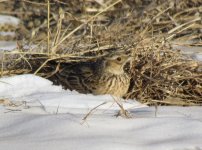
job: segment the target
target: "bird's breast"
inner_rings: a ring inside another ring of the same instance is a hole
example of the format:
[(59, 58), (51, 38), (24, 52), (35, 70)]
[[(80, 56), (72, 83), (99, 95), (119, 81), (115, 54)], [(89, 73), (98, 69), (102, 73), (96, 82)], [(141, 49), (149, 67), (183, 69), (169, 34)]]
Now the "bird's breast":
[(111, 74), (112, 75), (106, 74), (104, 74), (101, 78), (100, 76), (99, 82), (96, 89), (92, 91), (94, 92), (93, 93), (97, 95), (104, 94), (110, 94), (114, 96), (120, 97), (124, 96), (127, 92), (129, 87), (130, 81), (130, 79), (128, 75), (126, 74), (119, 75), (115, 75)]

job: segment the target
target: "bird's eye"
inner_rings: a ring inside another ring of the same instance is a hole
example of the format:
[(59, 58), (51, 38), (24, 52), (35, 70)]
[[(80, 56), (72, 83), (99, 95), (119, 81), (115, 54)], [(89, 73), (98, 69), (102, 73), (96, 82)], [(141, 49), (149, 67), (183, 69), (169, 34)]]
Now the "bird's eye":
[(122, 60), (121, 57), (119, 57), (115, 59), (118, 61), (121, 61)]

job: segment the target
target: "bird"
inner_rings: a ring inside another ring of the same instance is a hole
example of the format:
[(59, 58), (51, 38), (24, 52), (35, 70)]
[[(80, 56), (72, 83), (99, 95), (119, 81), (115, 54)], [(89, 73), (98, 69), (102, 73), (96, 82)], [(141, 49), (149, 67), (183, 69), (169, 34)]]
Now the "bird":
[(130, 64), (131, 58), (130, 56), (122, 52), (114, 52), (116, 53), (111, 53), (94, 61), (86, 62), (81, 62), (66, 66), (64, 66), (58, 71), (57, 76), (60, 82), (60, 84), (62, 84), (65, 89), (75, 90), (81, 93), (82, 93), (86, 94), (91, 93), (94, 95), (100, 95), (109, 94), (113, 96), (119, 97), (123, 97), (127, 92), (129, 88), (130, 83), (130, 79), (131, 79), (129, 74), (126, 70), (125, 68), (126, 64)]

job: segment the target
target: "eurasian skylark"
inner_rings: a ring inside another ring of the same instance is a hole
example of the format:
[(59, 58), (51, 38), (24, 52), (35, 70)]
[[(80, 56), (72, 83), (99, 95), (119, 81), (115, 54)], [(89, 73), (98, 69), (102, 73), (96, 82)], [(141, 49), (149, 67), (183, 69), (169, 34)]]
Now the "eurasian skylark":
[(71, 65), (71, 67), (69, 66), (64, 67), (63, 69), (59, 71), (57, 75), (59, 79), (61, 84), (66, 88), (70, 89), (71, 90), (75, 90), (81, 93), (91, 93), (95, 95), (110, 94), (114, 96), (121, 97), (123, 97), (127, 92), (129, 87), (130, 81), (130, 77), (128, 73), (126, 72), (124, 68), (127, 63), (130, 62), (130, 57), (127, 55), (123, 53), (114, 53), (106, 56), (97, 60), (94, 62), (82, 62)]

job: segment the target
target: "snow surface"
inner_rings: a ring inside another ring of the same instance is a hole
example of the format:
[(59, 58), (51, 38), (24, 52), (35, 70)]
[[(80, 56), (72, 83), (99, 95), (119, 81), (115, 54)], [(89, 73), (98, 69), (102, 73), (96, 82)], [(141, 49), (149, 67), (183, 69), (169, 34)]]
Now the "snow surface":
[(157, 117), (154, 117), (153, 108), (141, 109), (134, 112), (137, 118), (129, 119), (116, 118), (108, 115), (92, 115), (85, 124), (81, 124), (83, 115), (69, 114), (59, 114), (55, 115), (31, 113), (14, 112), (6, 113), (0, 116), (0, 146), (2, 150), (82, 150), (155, 150), (198, 150), (202, 148), (202, 127), (201, 108), (197, 107), (184, 108), (180, 107), (160, 107), (158, 113)]
[(200, 54), (201, 53), (197, 54), (192, 54), (192, 58), (199, 61), (202, 61), (202, 53)]
[(14, 41), (0, 41), (0, 55), (2, 50), (3, 53), (3, 50), (10, 51), (16, 49), (17, 45), (18, 44)]
[(17, 18), (12, 16), (4, 15), (0, 15), (0, 24), (7, 24), (15, 26), (19, 25), (20, 21), (21, 20)]
[(195, 60), (200, 61), (202, 62), (202, 47), (198, 46), (197, 48), (197, 46), (193, 47), (185, 46), (173, 45), (173, 49), (177, 49), (181, 50), (183, 54)]
[(0, 31), (0, 36), (15, 36), (15, 32), (8, 32)]
[[(129, 119), (114, 116), (119, 109), (111, 96), (107, 95), (97, 96), (80, 94), (75, 91), (64, 90), (59, 86), (55, 86), (49, 81), (40, 77), (28, 74), (10, 77), (0, 78), (0, 99), (10, 100), (12, 105), (4, 104), (0, 105), (0, 149), (5, 150), (57, 150), (133, 150), (198, 150), (202, 149), (202, 107), (158, 107), (156, 111), (154, 107), (148, 107), (135, 101), (126, 102), (122, 101), (124, 108), (129, 110), (133, 117)], [(85, 121), (82, 120), (90, 110), (104, 102), (108, 103), (97, 108), (97, 112), (93, 112)]]

